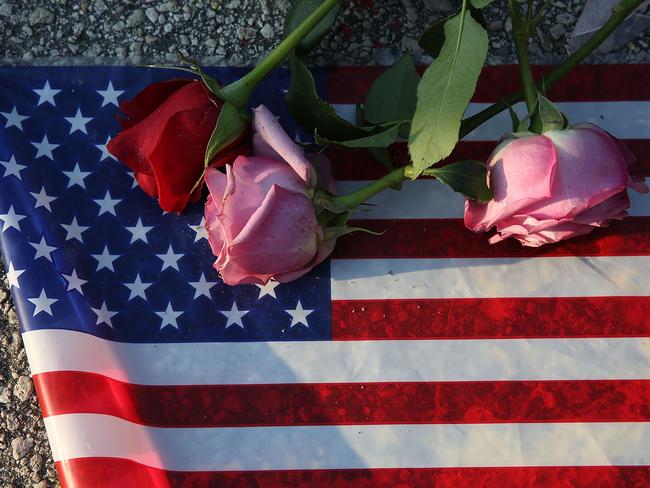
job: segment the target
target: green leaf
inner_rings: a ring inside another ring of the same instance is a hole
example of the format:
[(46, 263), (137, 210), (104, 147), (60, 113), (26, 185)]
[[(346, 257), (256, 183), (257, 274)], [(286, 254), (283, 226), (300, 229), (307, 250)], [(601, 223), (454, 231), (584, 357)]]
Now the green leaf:
[[(419, 40), (419, 44), (422, 49), (434, 58), (437, 58), (445, 41), (445, 37), (444, 26), (447, 21), (459, 14), (461, 10), (460, 9), (446, 17), (437, 21), (426, 28)], [(487, 23), (481, 10), (470, 5), (469, 10), (475, 21), (486, 29)]]
[(479, 9), (485, 8), (486, 7), (494, 1), (492, 0), (470, 0), (473, 7)]
[(204, 170), (192, 189), (193, 192), (201, 183), (206, 170), (214, 156), (237, 140), (246, 129), (248, 122), (247, 118), (239, 112), (235, 106), (228, 102), (224, 102), (215, 127), (212, 133), (206, 149), (204, 164)]
[[(329, 32), (337, 16), (340, 9), (340, 5), (337, 5), (304, 37), (296, 49), (296, 52), (300, 55), (305, 55)], [(283, 38), (285, 38), (301, 24), (305, 20), (323, 3), (322, 0), (297, 0), (288, 13), (285, 20)]]
[(376, 133), (353, 139), (343, 140), (331, 140), (320, 136), (318, 132), (315, 133), (315, 140), (317, 144), (324, 146), (341, 146), (351, 148), (385, 148), (394, 143), (398, 136), (399, 130), (399, 124), (396, 124), (386, 129)]
[(466, 160), (427, 170), (427, 175), (431, 175), (435, 177), (452, 188), (453, 190), (462, 194), (468, 198), (484, 202), (491, 200), (493, 196), (492, 192), (487, 185), (487, 168), (484, 163), (472, 160)]
[(488, 43), (487, 32), (469, 15), (462, 12), (445, 23), (445, 36), (446, 40), (438, 58), (429, 66), (418, 86), (418, 101), (409, 139), (409, 151), (415, 171), (416, 177), (424, 170), (449, 155), (458, 141), (461, 119), (474, 92), (477, 80), (487, 55)]
[(420, 79), (413, 61), (410, 55), (406, 54), (396, 63), (378, 77), (371, 86), (367, 95), (364, 108), (364, 119), (373, 124), (379, 124), (399, 120), (410, 120), (415, 110), (417, 98), (417, 87)]
[(388, 170), (390, 171), (394, 169), (394, 165), (389, 153), (388, 148), (380, 148), (372, 147), (367, 149), (373, 158)]
[(542, 95), (538, 93), (538, 101), (537, 108), (542, 125), (542, 132), (553, 130), (563, 129), (565, 126), (565, 117), (555, 104)]
[(296, 121), (307, 131), (311, 133), (318, 132), (322, 137), (332, 140), (346, 140), (359, 138), (367, 135), (368, 131), (354, 125), (340, 117), (333, 108), (319, 97), (315, 85), (314, 78), (304, 63), (296, 56), (292, 56), (290, 64), (291, 70), (291, 83), (285, 98), (290, 112)]

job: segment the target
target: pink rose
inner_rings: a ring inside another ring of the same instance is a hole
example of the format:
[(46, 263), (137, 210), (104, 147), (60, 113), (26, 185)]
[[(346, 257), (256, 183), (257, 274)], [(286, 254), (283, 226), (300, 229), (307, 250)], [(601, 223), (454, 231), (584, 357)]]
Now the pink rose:
[(476, 232), (484, 232), (496, 226), (497, 234), (490, 238), (489, 243), (495, 243), (510, 237), (517, 239), (524, 245), (535, 247), (589, 233), (595, 228), (607, 226), (610, 220), (626, 218), (630, 202), (627, 193), (628, 186), (643, 194), (649, 191), (643, 180), (630, 177), (628, 166), (636, 159), (623, 143), (595, 125), (579, 124), (565, 130), (552, 130), (539, 135), (509, 136), (498, 145), (488, 160), (488, 183), (494, 194), (494, 200), (484, 204), (467, 200), (465, 208), (465, 226)]
[[(335, 239), (326, 239), (324, 230), (317, 220), (312, 200), (318, 179), (316, 170), (299, 147), (293, 142), (267, 108), (261, 105), (254, 112), (253, 157), (240, 156), (231, 165), (226, 165), (226, 174), (212, 168), (207, 171), (205, 179), (210, 193), (205, 208), (206, 226), (212, 251), (217, 258), (214, 265), (226, 284), (235, 285), (246, 283), (265, 284), (272, 278), (280, 282), (286, 282), (299, 278), (325, 259), (333, 250)], [(332, 179), (325, 168), (326, 186), (331, 189)], [(315, 158), (314, 163), (323, 163)]]

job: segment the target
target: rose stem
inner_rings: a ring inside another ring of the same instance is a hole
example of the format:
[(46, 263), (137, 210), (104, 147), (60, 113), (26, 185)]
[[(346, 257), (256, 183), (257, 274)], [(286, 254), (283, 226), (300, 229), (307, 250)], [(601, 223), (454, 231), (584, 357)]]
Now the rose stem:
[[(622, 0), (612, 11), (613, 13), (605, 24), (573, 54), (567, 58), (536, 84), (539, 89), (548, 88), (567, 74), (590, 54), (645, 0)], [(509, 96), (502, 102), (496, 103), (476, 114), (462, 121), (460, 132), (460, 138), (465, 136), (491, 118), (523, 99), (522, 91)]]
[[(594, 50), (645, 0), (622, 0), (613, 10), (612, 14), (606, 23), (572, 55), (567, 58), (538, 83), (538, 87), (549, 87), (566, 75), (573, 68), (583, 60)], [(337, 197), (337, 200), (350, 208), (353, 208), (385, 189), (394, 186), (407, 178), (410, 171), (409, 166), (394, 170), (378, 180), (350, 194)], [(515, 103), (522, 100), (522, 91), (511, 95), (503, 102), (496, 103), (473, 116), (462, 121), (460, 132), (461, 138)], [(428, 175), (425, 170), (422, 175)]]
[(324, 0), (322, 4), (274, 49), (263, 59), (247, 74), (243, 77), (222, 89), (222, 97), (242, 109), (248, 101), (254, 89), (260, 81), (266, 77), (268, 73), (282, 63), (291, 53), (305, 36), (324, 18), (326, 14), (336, 6), (340, 0)]

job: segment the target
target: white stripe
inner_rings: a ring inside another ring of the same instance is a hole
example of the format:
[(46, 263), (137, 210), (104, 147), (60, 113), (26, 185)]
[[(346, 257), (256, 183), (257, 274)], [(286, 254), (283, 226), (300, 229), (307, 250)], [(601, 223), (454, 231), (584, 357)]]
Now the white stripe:
[[(650, 101), (618, 101), (614, 102), (561, 102), (557, 104), (561, 111), (565, 113), (572, 124), (582, 122), (591, 122), (596, 124), (620, 138), (639, 139), (650, 138), (650, 123), (648, 117), (650, 110)], [(512, 132), (512, 126), (509, 114), (505, 111), (494, 117), (467, 136), (464, 140), (496, 140), (507, 133)], [(335, 104), (334, 108), (345, 119), (354, 122), (356, 106), (351, 104)], [(490, 105), (486, 103), (471, 103), (468, 108), (466, 116), (474, 115)], [(514, 108), (522, 118), (526, 112), (524, 103), (519, 102)]]
[[(463, 218), (464, 206), (464, 198), (460, 194), (453, 191), (447, 186), (436, 180), (427, 179), (405, 182), (401, 191), (389, 189), (380, 193), (368, 202), (374, 206), (361, 206), (354, 215), (354, 219), (425, 219), (448, 218)], [(643, 195), (629, 189), (628, 193), (631, 201), (630, 216), (650, 216), (650, 195)], [(338, 181), (337, 186), (337, 193), (342, 194), (350, 193), (369, 183), (368, 181)]]
[(214, 384), (233, 384), (397, 382), (531, 380), (650, 379), (650, 338), (526, 339), (366, 341), (316, 341), (296, 342), (238, 343), (130, 344), (107, 341), (84, 333), (62, 330), (39, 330), (22, 334), (33, 374), (55, 371), (74, 371), (93, 372), (131, 383), (153, 385)]
[(562, 257), (514, 258), (488, 258), (385, 259), (331, 260), (332, 300), (443, 298), (566, 297), (613, 296), (650, 296), (650, 256), (568, 256)]
[(650, 464), (650, 423), (573, 423), (393, 425), (302, 426), (280, 427), (196, 428), (164, 428), (146, 427), (113, 417), (93, 414), (70, 414), (46, 418), (45, 422), (55, 461), (89, 457), (126, 458), (156, 468), (180, 471), (335, 469), (533, 466), (599, 466), (618, 465), (633, 466)]

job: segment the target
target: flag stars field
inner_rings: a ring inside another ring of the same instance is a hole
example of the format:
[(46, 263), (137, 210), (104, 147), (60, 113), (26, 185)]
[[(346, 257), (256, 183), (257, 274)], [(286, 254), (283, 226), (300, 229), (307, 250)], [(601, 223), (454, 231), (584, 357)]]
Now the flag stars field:
[(116, 254), (110, 254), (107, 246), (105, 246), (103, 252), (100, 254), (92, 254), (92, 256), (98, 263), (97, 267), (97, 271), (104, 269), (108, 269), (114, 272), (114, 261), (118, 259), (120, 256)]
[(119, 107), (118, 97), (124, 93), (124, 90), (115, 90), (111, 81), (110, 80), (106, 89), (107, 90), (97, 90), (97, 92), (102, 98), (102, 107), (113, 104), (117, 107)]
[(71, 224), (60, 224), (65, 229), (66, 233), (66, 240), (76, 239), (83, 244), (82, 233), (91, 227), (87, 226), (82, 226), (77, 222), (77, 218), (73, 217)]
[(8, 161), (0, 161), (0, 163), (5, 169), (4, 174), (4, 178), (12, 175), (21, 180), (22, 180), (20, 173), (23, 170), (28, 167), (26, 165), (22, 165), (17, 163), (15, 157), (12, 155)]
[(156, 254), (157, 257), (162, 260), (162, 271), (168, 268), (172, 268), (179, 272), (179, 268), (178, 261), (185, 255), (181, 253), (175, 253), (171, 244), (170, 244), (168, 249), (166, 253), (162, 254)]
[(108, 135), (106, 142), (103, 144), (96, 144), (94, 145), (96, 149), (98, 149), (101, 153), (99, 159), (100, 163), (106, 159), (111, 159), (115, 161), (116, 161), (112, 154), (108, 151), (107, 146), (111, 139)]
[(44, 289), (42, 289), (39, 296), (34, 298), (28, 298), (28, 301), (34, 305), (34, 309), (33, 314), (34, 317), (41, 313), (49, 314), (51, 317), (53, 314), (51, 306), (58, 301), (58, 299), (50, 298), (47, 295)]
[(168, 326), (170, 326), (180, 331), (177, 321), (178, 317), (184, 313), (184, 311), (177, 311), (173, 310), (171, 303), (168, 303), (167, 307), (165, 311), (159, 311), (155, 312), (161, 319), (160, 330)]
[(67, 122), (71, 125), (69, 134), (72, 134), (77, 131), (87, 134), (87, 129), (86, 125), (92, 120), (92, 117), (84, 117), (82, 114), (80, 109), (78, 107), (76, 114), (72, 117), (64, 117)]
[(153, 228), (153, 226), (144, 226), (141, 218), (138, 218), (135, 226), (131, 226), (125, 227), (131, 234), (130, 244), (132, 244), (139, 240), (147, 244), (148, 244), (147, 235)]
[(309, 328), (309, 325), (307, 317), (315, 310), (310, 310), (304, 309), (299, 299), (295, 309), (291, 310), (285, 310), (291, 317), (291, 321), (290, 328), (301, 324)]
[(35, 200), (34, 209), (41, 207), (45, 208), (49, 211), (52, 211), (51, 207), (51, 203), (55, 201), (58, 197), (54, 197), (47, 194), (44, 185), (38, 193), (30, 192), (30, 194)]
[(202, 296), (206, 297), (209, 299), (211, 299), (210, 289), (217, 284), (215, 282), (211, 282), (207, 281), (204, 273), (201, 273), (200, 279), (196, 282), (188, 282), (194, 288), (195, 292), (193, 299), (196, 299)]
[(113, 328), (112, 318), (119, 312), (115, 311), (110, 311), (107, 307), (106, 302), (102, 302), (100, 309), (92, 308), (91, 309), (95, 314), (97, 316), (96, 321), (96, 325), (105, 324), (112, 328)]
[(91, 172), (83, 171), (80, 168), (79, 163), (76, 163), (72, 171), (62, 171), (69, 179), (67, 187), (70, 188), (76, 185), (85, 190), (85, 178), (91, 174)]
[(56, 103), (54, 97), (62, 91), (59, 89), (52, 89), (50, 85), (49, 81), (46, 81), (42, 89), (35, 89), (33, 90), (39, 97), (38, 101), (36, 105), (39, 106), (45, 103), (49, 103), (56, 108)]
[(26, 215), (21, 215), (16, 213), (12, 204), (6, 214), (0, 214), (0, 219), (3, 223), (2, 232), (6, 232), (9, 228), (13, 228), (21, 232), (20, 221), (26, 218)]
[(23, 270), (15, 269), (13, 263), (10, 261), (6, 275), (10, 289), (12, 286), (19, 290), (20, 286), (18, 279), (25, 271), (23, 268)]
[(59, 147), (59, 144), (54, 144), (49, 142), (47, 135), (44, 135), (41, 142), (30, 142), (37, 150), (37, 152), (33, 159), (37, 159), (43, 156), (53, 161), (54, 159), (53, 150)]
[(77, 273), (75, 269), (73, 269), (71, 275), (61, 274), (66, 280), (68, 282), (67, 291), (71, 291), (76, 290), (83, 295), (82, 285), (86, 284), (88, 280), (84, 280), (78, 277)]
[(277, 299), (275, 288), (281, 283), (271, 280), (263, 285), (258, 284), (254, 285), (259, 288), (260, 292), (258, 297), (258, 301), (267, 295), (275, 299)]
[(121, 200), (112, 198), (108, 189), (105, 195), (102, 199), (94, 199), (94, 202), (100, 206), (98, 216), (108, 213), (114, 216), (116, 216), (115, 206), (121, 202)]
[(41, 257), (46, 259), (51, 262), (53, 261), (51, 254), (58, 249), (54, 246), (50, 246), (46, 241), (45, 236), (42, 236), (40, 241), (38, 243), (30, 242), (29, 243), (36, 251), (35, 255), (33, 259), (35, 260)]
[(143, 282), (139, 274), (136, 274), (134, 281), (130, 283), (124, 283), (124, 285), (130, 290), (130, 294), (128, 300), (130, 301), (138, 297), (140, 297), (145, 300), (147, 300), (147, 297), (145, 293), (148, 288), (154, 284), (150, 282)]
[(227, 329), (232, 326), (241, 327), (239, 328), (244, 329), (244, 325), (242, 320), (245, 315), (250, 311), (246, 310), (239, 310), (235, 301), (234, 300), (231, 309), (224, 311), (220, 311), (227, 319), (225, 327)]
[(15, 127), (22, 131), (23, 130), (22, 123), (25, 120), (30, 117), (21, 115), (17, 111), (15, 105), (10, 113), (0, 112), (0, 114), (6, 118), (5, 128)]

